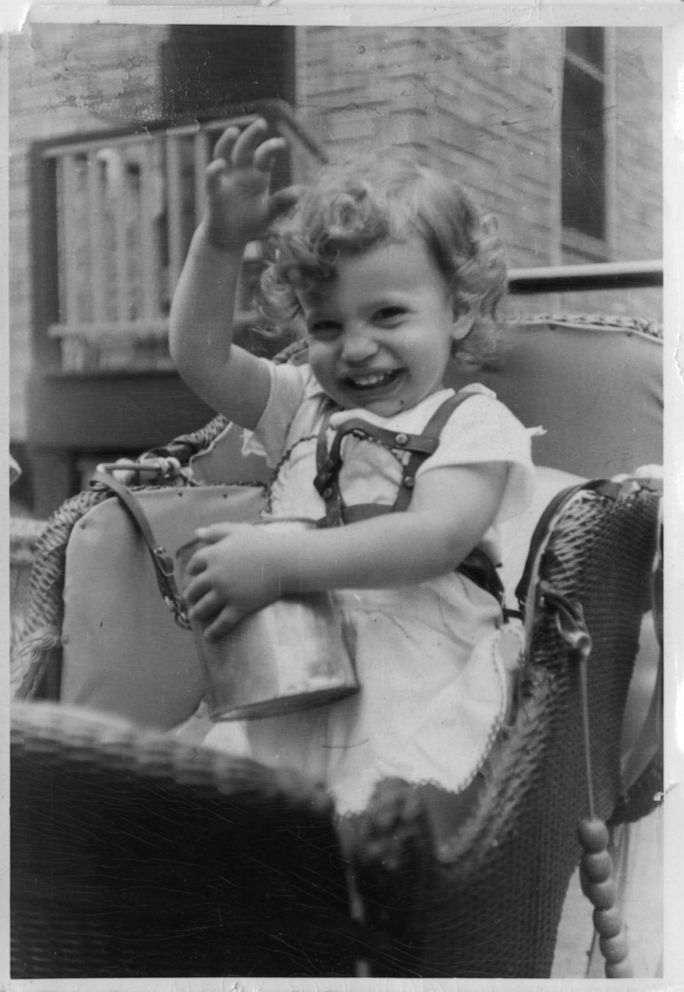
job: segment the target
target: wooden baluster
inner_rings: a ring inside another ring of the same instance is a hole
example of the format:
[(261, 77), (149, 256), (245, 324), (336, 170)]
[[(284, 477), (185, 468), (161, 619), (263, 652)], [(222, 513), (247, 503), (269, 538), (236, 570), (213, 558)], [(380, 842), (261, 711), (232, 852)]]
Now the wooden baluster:
[(81, 312), (79, 302), (78, 280), (79, 276), (79, 225), (77, 211), (79, 193), (76, 156), (66, 154), (60, 160), (62, 209), (60, 213), (60, 251), (63, 271), (62, 276), (61, 306), (60, 323), (77, 324), (81, 322)]
[(158, 267), (159, 257), (158, 241), (155, 230), (159, 201), (159, 192), (156, 184), (158, 180), (153, 146), (150, 141), (141, 146), (140, 167), (141, 171), (140, 220), (140, 244), (141, 256), (140, 261), (142, 277), (142, 318), (153, 318), (159, 315)]
[(168, 289), (169, 299), (172, 299), (184, 260), (185, 248), (183, 241), (183, 189), (181, 138), (170, 133), (166, 139), (166, 171), (167, 193), (169, 268), (168, 275)]
[(103, 198), (105, 194), (102, 178), (102, 164), (99, 160), (96, 151), (90, 151), (87, 158), (88, 169), (87, 182), (87, 207), (89, 230), (89, 254), (88, 258), (91, 311), (90, 318), (95, 323), (102, 323), (106, 318), (106, 264), (105, 241), (105, 222)]
[(195, 220), (198, 225), (203, 215), (206, 193), (205, 186), (205, 170), (210, 160), (210, 153), (209, 134), (204, 130), (199, 130), (194, 139), (195, 197)]
[(118, 149), (115, 153), (118, 171), (113, 198), (115, 253), (116, 285), (116, 321), (123, 323), (129, 319), (130, 294), (129, 279), (129, 261), (130, 255), (128, 241), (128, 233), (130, 210), (130, 198), (126, 162), (123, 154)]

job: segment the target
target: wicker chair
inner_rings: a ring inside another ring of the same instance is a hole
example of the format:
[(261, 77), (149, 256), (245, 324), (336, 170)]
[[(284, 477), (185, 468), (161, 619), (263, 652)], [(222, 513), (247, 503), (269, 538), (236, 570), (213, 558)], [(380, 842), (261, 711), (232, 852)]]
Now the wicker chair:
[(18, 704), (12, 718), (11, 946), (12, 978), (179, 977), (223, 975), (305, 976), (353, 974), (355, 950), (344, 866), (330, 819), (330, 802), (321, 789), (292, 775), (276, 774), (248, 760), (234, 760), (162, 735), (145, 733), (126, 723), (48, 703)]
[[(587, 754), (595, 814), (603, 818), (638, 816), (652, 807), (658, 762), (649, 764), (647, 798), (638, 810), (625, 797), (620, 772), (620, 733), (643, 617), (652, 607), (653, 561), (657, 552), (660, 497), (657, 485), (635, 481), (581, 490), (567, 500), (538, 536), (539, 552), (519, 591), (526, 607), (527, 655), (514, 719), (502, 736), (468, 815), (450, 830), (433, 831), (441, 811), (424, 797), (424, 831), (416, 834), (400, 867), (389, 865), (371, 844), (357, 853), (350, 876), (332, 830), (330, 816), (315, 786), (132, 727), (38, 702), (15, 704), (13, 748), (12, 975), (25, 978), (103, 975), (355, 975), (361, 965), (377, 977), (549, 977), (564, 894), (581, 855), (575, 824), (588, 813)], [(587, 430), (577, 429), (572, 457), (546, 447), (542, 463), (588, 476), (606, 476), (660, 460), (659, 344), (648, 326), (626, 322), (547, 318), (518, 324), (508, 364), (519, 372), (510, 382), (499, 365), (483, 376), (525, 421), (567, 435), (568, 410), (603, 427), (602, 452), (589, 444)], [(64, 554), (71, 530), (86, 510), (104, 494), (82, 493), (59, 509), (40, 540), (24, 634), (23, 697), (59, 699)], [(576, 648), (564, 638), (557, 603), (581, 604), (592, 647), (584, 693)], [(557, 401), (567, 387), (569, 363), (558, 354), (568, 343), (583, 356), (585, 400)], [(225, 425), (218, 419), (196, 434), (175, 440), (170, 450), (185, 460), (217, 438)], [(547, 350), (541, 415), (522, 379)], [(613, 380), (618, 345), (630, 386)], [(114, 927), (109, 907), (112, 883), (122, 914)], [(591, 744), (588, 753), (582, 714), (586, 700)], [(143, 865), (139, 899), (129, 890)], [(234, 915), (234, 905), (251, 906), (249, 913)], [(279, 892), (275, 902), (265, 896), (273, 884)], [(263, 854), (263, 874), (251, 875)]]
[(406, 898), (406, 880), (376, 863), (358, 872), (367, 926), (392, 935), (380, 958), (373, 962), (373, 974), (391, 974), (400, 961), (400, 973), (428, 977), (549, 977), (552, 965), (557, 929), (567, 887), (581, 853), (576, 832), (577, 822), (590, 814), (582, 713), (583, 697), (577, 653), (559, 631), (554, 601), (559, 596), (583, 606), (585, 623), (593, 644), (588, 667), (588, 698), (593, 801), (596, 814), (608, 821), (622, 798), (620, 771), (620, 730), (643, 615), (651, 605), (651, 571), (657, 544), (658, 495), (647, 486), (628, 491), (587, 493), (570, 502), (546, 535), (536, 578), (525, 592), (528, 599), (528, 663), (519, 693), (518, 712), (490, 766), (486, 780), (470, 816), (436, 854), (428, 844), (416, 847), (414, 864), (406, 868), (412, 878), (411, 897)]

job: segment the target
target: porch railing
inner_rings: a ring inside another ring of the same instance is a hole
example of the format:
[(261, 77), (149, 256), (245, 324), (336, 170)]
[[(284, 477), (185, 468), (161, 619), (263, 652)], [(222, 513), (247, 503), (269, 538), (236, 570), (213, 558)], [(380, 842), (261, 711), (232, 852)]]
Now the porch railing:
[[(166, 347), (171, 299), (193, 232), (204, 210), (204, 172), (219, 134), (229, 125), (244, 126), (261, 114), (277, 132), (288, 134), (298, 152), (325, 162), (325, 153), (297, 121), (287, 105), (278, 101), (261, 101), (252, 111), (181, 126), (160, 126), (141, 132), (115, 133), (49, 144), (42, 149), (43, 161), (54, 170), (59, 315), (48, 327), (48, 335), (61, 341), (63, 370), (72, 372), (125, 367), (162, 368), (171, 366)], [(292, 155), (277, 168), (282, 181), (298, 170)]]
[[(151, 128), (144, 132), (105, 135), (47, 145), (42, 152), (46, 164), (54, 170), (59, 313), (48, 329), (48, 335), (61, 341), (61, 371), (71, 373), (128, 369), (162, 370), (173, 368), (167, 349), (168, 317), (172, 296), (193, 233), (204, 208), (204, 170), (209, 163), (216, 138), (228, 124), (244, 126), (259, 113), (268, 117), (276, 130), (288, 132), (301, 153), (324, 162), (324, 154), (283, 103), (269, 101), (250, 112), (182, 126)], [(661, 261), (547, 267), (511, 270), (509, 288), (515, 295), (585, 289), (614, 289), (662, 285), (663, 269)], [(298, 169), (291, 160), (282, 166), (281, 179), (288, 180)], [(248, 277), (238, 307), (248, 308), (250, 292)]]

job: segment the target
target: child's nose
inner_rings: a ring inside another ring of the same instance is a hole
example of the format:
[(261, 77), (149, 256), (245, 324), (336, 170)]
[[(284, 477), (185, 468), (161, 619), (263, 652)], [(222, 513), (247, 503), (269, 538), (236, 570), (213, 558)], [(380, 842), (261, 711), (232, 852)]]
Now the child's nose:
[(356, 325), (346, 328), (343, 339), (343, 346), (342, 357), (350, 363), (361, 362), (374, 355), (377, 350), (377, 343), (372, 335), (366, 327)]

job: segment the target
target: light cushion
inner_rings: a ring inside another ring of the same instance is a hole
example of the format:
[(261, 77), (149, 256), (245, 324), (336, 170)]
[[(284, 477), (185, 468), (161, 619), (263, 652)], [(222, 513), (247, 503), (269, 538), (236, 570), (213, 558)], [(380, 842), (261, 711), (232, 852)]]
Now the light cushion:
[(526, 427), (542, 426), (547, 433), (533, 441), (533, 460), (537, 463), (589, 478), (604, 478), (631, 472), (639, 465), (663, 464), (663, 431), (662, 340), (623, 326), (616, 327), (570, 318), (565, 322), (541, 319), (506, 325), (498, 358), (482, 369), (465, 372), (454, 365), (448, 383), (456, 388), (468, 381), (479, 381), (490, 387)]

